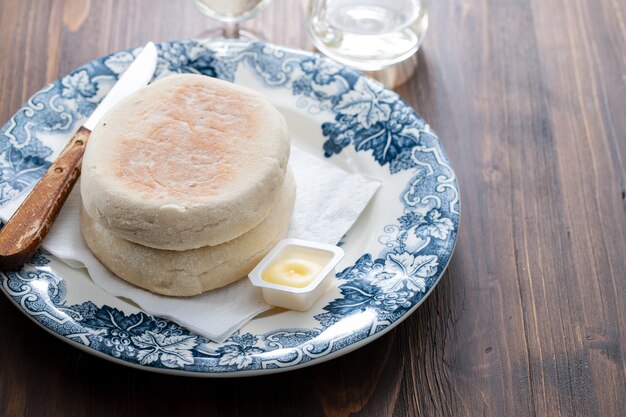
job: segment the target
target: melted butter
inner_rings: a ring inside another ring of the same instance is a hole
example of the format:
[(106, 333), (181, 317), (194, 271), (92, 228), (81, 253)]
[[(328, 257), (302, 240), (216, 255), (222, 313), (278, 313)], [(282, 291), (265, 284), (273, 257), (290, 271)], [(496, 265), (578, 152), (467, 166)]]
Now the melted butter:
[(262, 274), (262, 279), (270, 283), (297, 288), (302, 288), (307, 286), (318, 276), (324, 265), (311, 259), (307, 259), (300, 257), (292, 257), (294, 256), (278, 260), (273, 262), (265, 268)]
[(260, 275), (261, 279), (266, 282), (287, 287), (296, 288), (304, 288), (317, 279), (331, 260), (333, 256), (332, 252), (304, 246), (292, 245), (288, 245), (273, 258), (269, 264), (265, 266)]

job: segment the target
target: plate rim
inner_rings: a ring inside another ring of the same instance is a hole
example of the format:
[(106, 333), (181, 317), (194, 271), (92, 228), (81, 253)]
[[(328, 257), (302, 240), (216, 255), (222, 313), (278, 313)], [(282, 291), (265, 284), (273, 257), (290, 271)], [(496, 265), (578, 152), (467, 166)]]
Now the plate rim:
[[(114, 357), (94, 347), (79, 343), (45, 325), (30, 314), (7, 293), (4, 286), (0, 286), (3, 292), (18, 309), (30, 319), (49, 333), (62, 340), (86, 352), (111, 362), (138, 369), (170, 375), (216, 378), (245, 377), (285, 372), (303, 368), (331, 360), (349, 353), (376, 340), (394, 329), (416, 311), (431, 294), (444, 275), (451, 261), (458, 239), (462, 207), (458, 180), (440, 139), (435, 136), (452, 173), (453, 185), (458, 197), (457, 201), (458, 219), (454, 225), (453, 231), (454, 235), (451, 240), (451, 247), (447, 256), (446, 263), (438, 274), (430, 287), (412, 307), (398, 318), (387, 325), (383, 329), (320, 357), (313, 358), (291, 365), (272, 368), (263, 368), (213, 372), (209, 369), (204, 371), (200, 370), (172, 369), (136, 363), (123, 359)], [(269, 46), (280, 51), (295, 53), (302, 56), (307, 56), (327, 60), (318, 54), (293, 48), (279, 46), (268, 43), (263, 43), (260, 45)], [(116, 54), (132, 51), (137, 48), (132, 48), (127, 50), (117, 51), (97, 58), (84, 64), (53, 82), (59, 82), (68, 76), (97, 61), (103, 60)], [(220, 40), (203, 40), (185, 39), (160, 42), (158, 46), (171, 45), (178, 42), (200, 42), (212, 44), (225, 44)], [(20, 107), (7, 123), (11, 121), (35, 96), (54, 84), (49, 84), (32, 95), (25, 104)], [(410, 106), (398, 94), (398, 99), (404, 103), (417, 115), (416, 111)], [(357, 73), (358, 77), (370, 78), (362, 74)], [(9, 278), (3, 274), (5, 280)]]

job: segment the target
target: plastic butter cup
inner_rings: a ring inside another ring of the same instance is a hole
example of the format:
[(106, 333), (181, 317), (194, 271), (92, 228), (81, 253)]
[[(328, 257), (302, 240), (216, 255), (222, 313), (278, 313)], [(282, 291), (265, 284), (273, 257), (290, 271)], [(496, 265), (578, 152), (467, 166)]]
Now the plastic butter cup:
[(316, 302), (327, 289), (335, 274), (335, 267), (344, 255), (343, 250), (337, 246), (296, 239), (282, 239), (247, 276), (253, 285), (260, 288), (265, 302), (271, 305), (299, 311), (307, 311)]

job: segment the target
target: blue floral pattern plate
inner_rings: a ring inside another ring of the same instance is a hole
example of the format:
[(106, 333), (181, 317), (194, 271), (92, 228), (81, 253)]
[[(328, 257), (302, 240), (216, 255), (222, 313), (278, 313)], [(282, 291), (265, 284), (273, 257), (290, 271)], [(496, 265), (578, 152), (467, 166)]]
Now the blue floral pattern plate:
[[(54, 335), (91, 353), (124, 364), (147, 370), (202, 376), (238, 376), (276, 372), (310, 365), (342, 355), (376, 339), (410, 315), (432, 290), (448, 264), (454, 248), (459, 221), (460, 202), (456, 178), (440, 142), (428, 125), (397, 95), (380, 84), (321, 56), (261, 43), (198, 41), (170, 41), (160, 44), (156, 78), (175, 72), (199, 73), (248, 86), (264, 95), (286, 116), (295, 145), (350, 172), (357, 172), (377, 178), (383, 183), (373, 200), (341, 243), (346, 255), (338, 269), (335, 285), (307, 313), (275, 309), (252, 320), (222, 344), (214, 343), (167, 319), (146, 314), (127, 301), (109, 295), (95, 286), (83, 270), (72, 268), (41, 250), (21, 270), (0, 275), (0, 285), (5, 294), (28, 316)], [(5, 124), (0, 133), (0, 206), (19, 195), (41, 176), (76, 129), (80, 126), (139, 51), (127, 50), (96, 59), (39, 91)]]

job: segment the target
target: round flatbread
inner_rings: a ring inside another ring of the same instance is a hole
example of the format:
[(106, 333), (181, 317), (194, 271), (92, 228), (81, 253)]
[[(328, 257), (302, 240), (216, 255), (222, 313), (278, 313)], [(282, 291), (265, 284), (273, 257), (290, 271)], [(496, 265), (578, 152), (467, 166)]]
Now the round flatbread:
[(124, 99), (103, 117), (92, 133), (86, 148), (82, 165), (81, 191), (84, 207), (90, 217), (119, 237), (150, 247), (172, 250), (185, 250), (222, 243), (233, 239), (252, 229), (266, 217), (277, 200), (284, 179), (290, 148), (287, 126), (283, 116), (261, 96), (249, 89), (206, 76), (191, 74), (179, 74), (166, 77)]
[(265, 219), (253, 229), (233, 240), (222, 244), (185, 251), (172, 251), (150, 248), (118, 238), (92, 219), (83, 208), (80, 221), (82, 233), (88, 246), (94, 254), (108, 269), (121, 278), (137, 286), (155, 293), (171, 296), (191, 296), (227, 285), (247, 275), (261, 260), (286, 234), (292, 214), (296, 190), (293, 174), (289, 171), (276, 204)]

